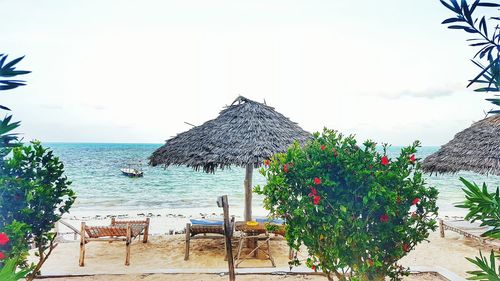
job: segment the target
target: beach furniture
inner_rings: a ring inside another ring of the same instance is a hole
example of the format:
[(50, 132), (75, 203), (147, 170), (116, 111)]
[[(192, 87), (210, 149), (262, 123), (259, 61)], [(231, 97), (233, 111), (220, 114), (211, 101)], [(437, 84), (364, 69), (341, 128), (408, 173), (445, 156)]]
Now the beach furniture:
[(447, 220), (439, 219), (440, 236), (443, 238), (445, 237), (445, 230), (449, 230), (460, 234), (466, 237), (476, 240), (481, 244), (491, 246), (500, 249), (500, 242), (499, 240), (487, 237), (483, 237), (482, 234), (491, 229), (486, 226), (482, 226), (477, 222), (471, 223), (470, 221), (462, 220)]
[[(235, 267), (239, 267), (242, 262), (249, 259), (254, 259), (258, 251), (261, 251), (271, 263), (274, 268), (275, 266), (274, 258), (272, 257), (270, 243), (271, 237), (267, 229), (266, 224), (268, 223), (265, 219), (260, 222), (257, 221), (239, 222), (236, 223), (236, 230), (240, 232), (239, 240), (238, 245), (238, 249), (235, 260)], [(242, 257), (243, 244), (246, 244), (250, 246), (250, 252)]]
[[(64, 235), (71, 234), (73, 234), (73, 241), (75, 241), (77, 240), (77, 236), (80, 235), (80, 230), (78, 230), (78, 229), (67, 222), (62, 220), (59, 220), (56, 224), (56, 233), (57, 237), (56, 238), (57, 242), (73, 242), (70, 240), (68, 240), (64, 238)], [(72, 231), (65, 232), (62, 232), (61, 229), (60, 225), (62, 225)]]
[[(221, 239), (225, 238), (224, 233), (224, 222), (221, 220), (192, 219), (191, 219), (189, 223), (186, 224), (185, 235), (185, 256), (184, 260), (188, 260), (190, 251), (190, 241), (197, 239)], [(232, 221), (234, 223), (234, 217)]]
[(126, 241), (126, 250), (125, 265), (130, 265), (130, 245), (133, 239), (143, 234), (143, 243), (147, 242), (148, 238), (150, 219), (146, 217), (146, 220), (128, 220), (118, 221), (112, 218), (110, 226), (87, 226), (84, 221), (81, 223), (80, 238), (80, 252), (79, 265), (84, 267), (85, 249), (85, 244), (94, 241), (103, 242), (122, 241)]

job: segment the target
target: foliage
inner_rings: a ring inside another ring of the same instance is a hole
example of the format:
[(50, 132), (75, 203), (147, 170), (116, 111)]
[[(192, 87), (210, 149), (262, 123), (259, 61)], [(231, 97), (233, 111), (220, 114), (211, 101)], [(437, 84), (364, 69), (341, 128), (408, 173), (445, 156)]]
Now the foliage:
[[(479, 18), (475, 17), (474, 13), (480, 7), (495, 8), (500, 7), (500, 4), (476, 0), (470, 5), (465, 0), (461, 0), (460, 4), (455, 0), (440, 0), (444, 6), (455, 13), (456, 17), (446, 19), (441, 23), (450, 25), (447, 28), (463, 30), (468, 33), (476, 35), (476, 37), (467, 40), (471, 42), (470, 46), (478, 47), (479, 51), (475, 55), (472, 62), (482, 70), (471, 80), (467, 87), (473, 84), (480, 84), (479, 88), (474, 90), (478, 92), (500, 92), (500, 29), (496, 21), (500, 21), (500, 17), (496, 16), (491, 17), (483, 16)], [(487, 100), (500, 107), (500, 98), (492, 98)], [(490, 113), (500, 113), (500, 110), (491, 110)], [(496, 25), (492, 31), (491, 25)]]
[[(26, 258), (28, 254), (28, 246), (24, 238), (28, 228), (26, 224), (13, 220), (10, 224), (0, 223), (0, 230), (5, 232), (11, 240), (9, 244), (0, 245), (1, 254), (6, 258), (8, 258), (6, 262), (0, 261), (0, 280), (17, 280), (27, 274), (30, 270), (26, 262)], [(17, 147), (21, 145), (18, 141), (18, 134), (12, 132), (20, 126), (20, 121), (12, 122), (12, 115), (6, 115), (0, 122), (0, 182), (7, 176), (3, 174), (4, 159), (10, 152), (13, 147)], [(7, 55), (0, 54), (0, 91), (13, 89), (25, 85), (25, 81), (12, 79), (15, 76), (31, 73), (28, 71), (16, 70), (16, 64), (20, 62), (23, 58), (22, 56), (7, 63)], [(8, 107), (0, 104), (0, 109), (10, 111)], [(2, 203), (2, 214), (6, 208)], [(20, 272), (16, 273), (19, 266), (22, 268)], [(0, 191), (0, 194), (3, 198), (3, 192)]]
[[(476, 183), (472, 183), (461, 177), (460, 179), (466, 188), (461, 189), (465, 192), (465, 201), (456, 205), (456, 207), (469, 209), (465, 219), (472, 222), (481, 221), (481, 226), (490, 226), (489, 230), (482, 234), (483, 236), (500, 239), (500, 189), (497, 187), (495, 192), (489, 192), (485, 183), (484, 182), (481, 189)], [(475, 259), (467, 258), (471, 263), (473, 263), (480, 269), (475, 271), (469, 271), (468, 273), (472, 275), (468, 280), (500, 280), (500, 266), (496, 268), (495, 258), (500, 257), (492, 251), (489, 260), (480, 253), (480, 257), (476, 257)]]
[[(440, 0), (444, 6), (455, 13), (456, 17), (446, 19), (441, 24), (451, 24), (447, 27), (453, 29), (461, 29), (468, 33), (476, 35), (478, 37), (466, 40), (471, 42), (470, 46), (480, 48), (471, 61), (482, 70), (471, 80), (467, 87), (476, 84), (482, 85), (474, 91), (481, 92), (492, 92), (496, 93), (500, 92), (500, 28), (497, 23), (492, 33), (490, 22), (500, 21), (500, 17), (494, 15), (488, 19), (485, 15), (477, 19), (474, 14), (478, 7), (499, 8), (500, 4), (475, 0), (470, 6), (466, 0), (461, 0), (460, 4), (455, 0)], [(461, 177), (460, 179), (465, 186), (466, 201), (457, 206), (463, 208), (468, 208), (469, 212), (465, 219), (473, 221), (479, 220), (482, 221), (482, 226), (487, 225), (493, 228), (482, 235), (500, 239), (500, 208), (499, 189), (494, 193), (489, 193), (485, 184), (483, 183), (482, 191), (475, 183), (471, 183)], [(490, 256), (490, 265), (480, 251), (480, 256), (474, 259), (466, 258), (480, 268), (481, 270), (468, 272), (474, 276), (468, 279), (475, 280), (500, 280), (500, 275), (495, 266), (495, 256), (493, 251)], [(500, 98), (486, 98), (495, 105), (500, 106)], [(488, 113), (499, 114), (500, 110), (496, 109), (492, 109)]]
[(15, 220), (5, 226), (0, 227), (1, 231), (6, 234), (9, 238), (9, 243), (4, 245), (0, 245), (0, 252), (4, 254), (6, 258), (10, 258), (19, 261), (18, 265), (25, 269), (30, 267), (25, 261), (27, 257), (28, 253), (28, 246), (25, 238), (26, 234), (29, 230), (29, 227), (24, 223)]
[(29, 273), (29, 269), (23, 269), (19, 271), (17, 271), (17, 266), (18, 261), (16, 258), (12, 258), (7, 260), (2, 268), (0, 268), (0, 280), (5, 281), (16, 281), (23, 278)]
[[(393, 280), (400, 280), (400, 276), (408, 271), (396, 263), (419, 243), (427, 239), (429, 230), (435, 230), (437, 211), (436, 202), (438, 191), (426, 184), (422, 175), (420, 162), (415, 156), (419, 142), (402, 149), (398, 158), (390, 159), (387, 155), (387, 145), (383, 145), (383, 153), (378, 152), (374, 142), (367, 141), (360, 148), (353, 136), (345, 137), (335, 131), (325, 129), (322, 134), (315, 133), (314, 138), (302, 148), (296, 142), (286, 153), (275, 155), (271, 160), (265, 162), (266, 168), (262, 168), (261, 172), (267, 179), (267, 185), (255, 188), (257, 193), (265, 195), (264, 205), (274, 216), (286, 218), (286, 238), (290, 246), (296, 250), (303, 244), (307, 247), (309, 254), (306, 264), (315, 270), (322, 270), (330, 280), (335, 276), (341, 280), (381, 280), (388, 275)], [(301, 262), (295, 258), (290, 265), (297, 265)]]
[(19, 121), (15, 122), (11, 121), (13, 115), (9, 115), (3, 118), (0, 122), (0, 157), (3, 158), (9, 153), (11, 148), (19, 146), (20, 144), (16, 142), (18, 139), (18, 134), (14, 133), (10, 133), (21, 125)]
[(466, 188), (461, 189), (465, 192), (465, 201), (455, 206), (469, 209), (465, 219), (472, 222), (477, 221), (481, 221), (481, 226), (489, 226), (492, 228), (482, 235), (497, 239), (500, 239), (500, 191), (498, 187), (495, 192), (490, 193), (485, 183), (483, 183), (482, 189), (476, 184), (470, 182), (463, 178), (460, 179)]
[[(25, 81), (21, 80), (15, 80), (11, 78), (21, 75), (30, 73), (30, 71), (16, 70), (16, 64), (20, 62), (24, 57), (20, 57), (13, 60), (9, 62), (6, 62), (8, 56), (4, 54), (0, 54), (0, 91), (4, 90), (8, 90), (13, 89), (25, 85)], [(11, 122), (12, 116), (7, 114), (0, 123), (0, 157), (6, 156), (10, 151), (11, 147), (19, 145), (16, 141), (18, 140), (17, 134), (11, 132), (20, 126), (20, 122)], [(4, 105), (0, 105), (0, 109), (10, 111), (10, 109)], [(3, 78), (9, 78), (7, 79), (1, 79)]]
[(17, 267), (19, 260), (19, 256), (12, 255), (12, 250), (10, 254), (13, 257), (8, 258), (5, 251), (5, 248), (12, 248), (11, 244), (13, 243), (12, 236), (7, 235), (6, 233), (2, 232), (0, 235), (0, 262), (2, 263), (2, 267), (0, 267), (0, 280), (7, 281), (16, 281), (20, 279), (25, 277), (30, 270), (28, 269), (23, 269), (17, 272)]
[(480, 253), (480, 257), (476, 257), (475, 259), (469, 258), (465, 258), (475, 265), (481, 270), (473, 271), (468, 271), (469, 275), (470, 274), (474, 276), (467, 278), (470, 280), (479, 280), (500, 281), (500, 265), (497, 269), (495, 259), (499, 257), (498, 255), (495, 255), (493, 249), (490, 254), (489, 260)]
[(0, 215), (0, 228), (10, 224), (15, 221), (25, 223), (29, 228), (24, 237), (24, 244), (34, 243), (39, 257), (39, 262), (33, 271), (35, 275), (55, 247), (55, 233), (51, 232), (55, 224), (63, 214), (68, 212), (75, 199), (74, 193), (70, 188), (70, 183), (64, 173), (64, 167), (62, 162), (54, 156), (52, 151), (44, 147), (38, 142), (32, 142), (31, 145), (14, 148), (12, 152), (12, 157), (4, 160), (3, 172), (5, 176), (0, 179), (0, 204), (2, 208)]
[[(15, 65), (21, 61), (24, 57), (20, 57), (6, 63), (7, 58), (8, 56), (4, 54), (0, 54), (0, 77), (10, 78), (16, 76), (30, 73), (32, 71), (17, 70)], [(5, 80), (0, 80), (0, 90), (8, 90), (13, 89), (17, 87), (25, 85), (25, 81), (21, 80), (3, 79)], [(0, 105), (0, 109), (10, 110), (6, 107)]]

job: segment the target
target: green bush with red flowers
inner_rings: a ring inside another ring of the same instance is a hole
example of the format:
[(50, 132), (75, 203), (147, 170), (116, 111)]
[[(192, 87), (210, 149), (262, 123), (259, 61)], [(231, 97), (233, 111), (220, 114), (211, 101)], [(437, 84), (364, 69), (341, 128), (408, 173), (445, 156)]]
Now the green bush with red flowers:
[[(51, 150), (42, 146), (40, 142), (34, 141), (29, 145), (23, 145), (12, 149), (11, 154), (0, 162), (0, 213), (0, 232), (5, 232), (11, 236), (14, 242), (8, 252), (8, 258), (16, 258), (20, 268), (31, 268), (26, 280), (32, 280), (36, 277), (44, 263), (51, 254), (56, 245), (56, 234), (53, 230), (56, 222), (60, 220), (64, 213), (68, 213), (76, 198), (74, 191), (70, 187), (71, 183), (66, 177), (63, 163), (55, 156)], [(26, 261), (28, 245), (33, 245), (35, 249), (35, 254), (38, 258), (37, 264), (29, 267)]]
[[(11, 239), (8, 234), (4, 232), (0, 232), (0, 280), (5, 281), (16, 281), (23, 278), (30, 272), (30, 268), (24, 268), (18, 269), (19, 262), (21, 264), (23, 259), (21, 254), (16, 252), (16, 239), (12, 240)], [(22, 224), (15, 222), (11, 226), (14, 228), (18, 227), (22, 228)], [(26, 250), (22, 254), (27, 254)]]
[[(396, 281), (409, 272), (396, 263), (417, 245), (428, 237), (428, 232), (436, 229), (437, 208), (436, 203), (438, 191), (425, 183), (419, 160), (415, 156), (419, 143), (403, 148), (397, 158), (388, 158), (386, 145), (381, 152), (377, 151), (375, 142), (367, 141), (359, 147), (353, 136), (344, 136), (334, 131), (325, 129), (322, 134), (316, 133), (311, 141), (303, 147), (296, 143), (285, 153), (276, 155), (260, 171), (267, 179), (266, 186), (254, 188), (257, 193), (265, 195), (264, 205), (274, 216), (286, 218), (286, 238), (290, 246), (297, 251), (302, 244), (307, 247), (309, 257), (306, 261), (306, 265), (315, 270), (324, 272), (331, 281), (335, 275), (339, 280), (383, 280), (386, 276)], [(296, 256), (290, 265), (297, 265), (301, 263)]]

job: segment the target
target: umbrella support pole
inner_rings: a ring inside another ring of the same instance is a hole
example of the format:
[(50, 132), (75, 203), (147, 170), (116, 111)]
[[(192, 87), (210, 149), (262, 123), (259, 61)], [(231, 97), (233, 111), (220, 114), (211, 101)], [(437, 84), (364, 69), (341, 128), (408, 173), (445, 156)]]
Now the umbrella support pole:
[(252, 184), (253, 168), (253, 164), (248, 164), (246, 167), (245, 179), (244, 183), (245, 195), (245, 204), (244, 217), (245, 221), (251, 221), (252, 219)]
[[(244, 185), (245, 193), (245, 208), (244, 215), (245, 221), (251, 221), (252, 219), (252, 186), (253, 168), (253, 164), (247, 164), (246, 169)], [(257, 244), (257, 240), (255, 239), (248, 239), (247, 242), (247, 247), (253, 249), (255, 248)], [(254, 256), (256, 256), (257, 252), (253, 252)]]

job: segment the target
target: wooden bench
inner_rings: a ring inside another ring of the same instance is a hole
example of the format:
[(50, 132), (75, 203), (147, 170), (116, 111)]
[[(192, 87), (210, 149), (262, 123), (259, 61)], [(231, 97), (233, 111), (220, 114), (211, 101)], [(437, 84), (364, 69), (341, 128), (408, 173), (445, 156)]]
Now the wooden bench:
[(81, 222), (80, 239), (80, 252), (79, 265), (84, 267), (85, 251), (85, 244), (94, 241), (103, 242), (122, 241), (126, 241), (126, 252), (125, 265), (130, 265), (130, 245), (133, 239), (143, 234), (143, 243), (147, 243), (149, 229), (150, 219), (142, 220), (138, 220), (116, 221), (113, 217), (110, 226), (87, 226), (85, 222)]

